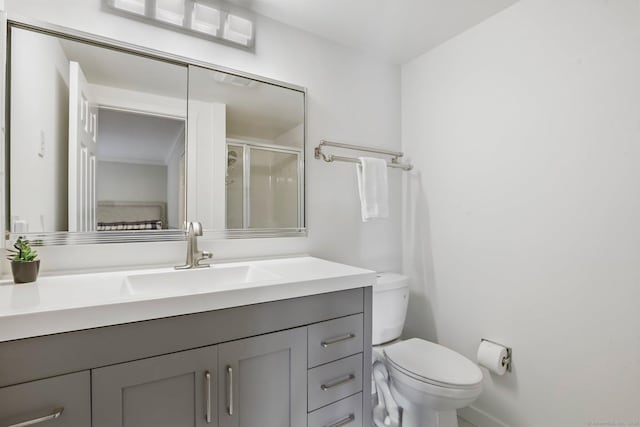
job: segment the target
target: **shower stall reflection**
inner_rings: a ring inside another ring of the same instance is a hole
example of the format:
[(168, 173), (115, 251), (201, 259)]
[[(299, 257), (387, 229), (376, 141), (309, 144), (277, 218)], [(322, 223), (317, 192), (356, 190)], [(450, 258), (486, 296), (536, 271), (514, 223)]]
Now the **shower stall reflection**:
[(299, 207), (301, 194), (299, 175), (301, 156), (300, 150), (284, 147), (255, 144), (239, 141), (227, 142), (226, 213), (227, 229), (248, 229), (297, 228), (302, 221)]

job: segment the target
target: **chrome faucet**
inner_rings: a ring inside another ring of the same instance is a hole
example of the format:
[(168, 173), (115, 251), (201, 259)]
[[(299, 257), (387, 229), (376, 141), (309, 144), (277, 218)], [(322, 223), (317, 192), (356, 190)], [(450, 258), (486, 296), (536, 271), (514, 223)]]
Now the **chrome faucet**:
[(201, 268), (205, 268), (209, 267), (209, 264), (201, 264), (201, 261), (212, 258), (212, 253), (205, 251), (198, 251), (197, 242), (197, 237), (203, 235), (202, 224), (199, 222), (185, 222), (185, 228), (187, 232), (187, 250), (186, 261), (184, 265), (175, 266), (175, 269), (179, 270), (184, 269)]

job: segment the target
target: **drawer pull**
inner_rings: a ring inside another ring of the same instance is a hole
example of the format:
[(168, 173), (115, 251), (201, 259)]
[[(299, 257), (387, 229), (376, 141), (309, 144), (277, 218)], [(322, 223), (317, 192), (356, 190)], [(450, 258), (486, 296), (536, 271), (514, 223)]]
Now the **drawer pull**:
[(229, 416), (233, 416), (233, 371), (231, 367), (227, 365), (227, 412)]
[(321, 347), (326, 348), (332, 345), (336, 344), (353, 339), (357, 336), (356, 335), (352, 333), (350, 333), (345, 335), (321, 342)]
[(33, 425), (51, 420), (59, 418), (63, 412), (65, 408), (56, 408), (51, 414), (41, 417), (21, 422), (7, 426), (8, 427), (24, 427)]
[(328, 425), (325, 427), (342, 427), (354, 421), (355, 421), (355, 416), (354, 414), (350, 414), (349, 416), (334, 423)]
[(356, 379), (356, 377), (352, 374), (347, 375), (345, 378), (329, 384), (322, 384), (320, 388), (324, 391), (326, 391), (344, 384), (348, 383)]
[(206, 406), (205, 419), (206, 423), (211, 423), (212, 419), (211, 396), (211, 374), (208, 370), (205, 373), (205, 383), (206, 381), (205, 392), (206, 390), (205, 397), (206, 400), (205, 405)]

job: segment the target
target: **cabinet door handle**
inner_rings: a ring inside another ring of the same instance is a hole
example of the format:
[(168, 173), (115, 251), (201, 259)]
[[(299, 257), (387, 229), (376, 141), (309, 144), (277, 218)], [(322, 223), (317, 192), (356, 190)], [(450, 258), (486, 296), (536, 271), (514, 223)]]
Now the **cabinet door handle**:
[(356, 335), (352, 333), (350, 333), (345, 335), (331, 339), (327, 340), (321, 342), (321, 346), (324, 348), (330, 347), (328, 346), (336, 344), (350, 340), (356, 337)]
[(8, 427), (24, 427), (33, 425), (51, 420), (59, 418), (63, 412), (65, 408), (56, 408), (51, 414), (41, 417), (28, 420), (7, 426)]
[(227, 412), (229, 416), (233, 416), (233, 371), (231, 367), (227, 365), (227, 401), (228, 403), (227, 408)]
[(206, 405), (205, 419), (206, 423), (211, 423), (212, 416), (211, 411), (211, 374), (208, 370), (205, 373), (205, 400), (206, 398), (205, 407)]
[(328, 425), (325, 427), (342, 427), (354, 421), (355, 421), (355, 416), (354, 414), (350, 414), (350, 415), (334, 423)]
[(354, 380), (355, 380), (355, 375), (351, 374), (350, 374), (343, 379), (342, 379), (329, 384), (322, 384), (321, 387), (322, 391), (326, 391), (338, 386), (348, 383)]

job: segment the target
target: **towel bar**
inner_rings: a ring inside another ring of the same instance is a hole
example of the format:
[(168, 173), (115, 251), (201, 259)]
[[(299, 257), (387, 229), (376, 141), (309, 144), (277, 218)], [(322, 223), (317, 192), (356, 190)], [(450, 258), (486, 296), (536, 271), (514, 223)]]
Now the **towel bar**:
[(332, 154), (325, 154), (322, 150), (323, 146), (327, 146), (357, 151), (368, 152), (391, 156), (392, 158), (387, 164), (388, 167), (401, 169), (409, 172), (413, 167), (411, 164), (399, 162), (398, 159), (404, 155), (404, 153), (394, 151), (363, 146), (339, 143), (325, 140), (321, 140), (319, 145), (314, 149), (315, 158), (324, 160), (326, 162), (332, 162), (337, 161), (355, 163), (361, 162), (358, 158), (354, 157), (337, 156)]

